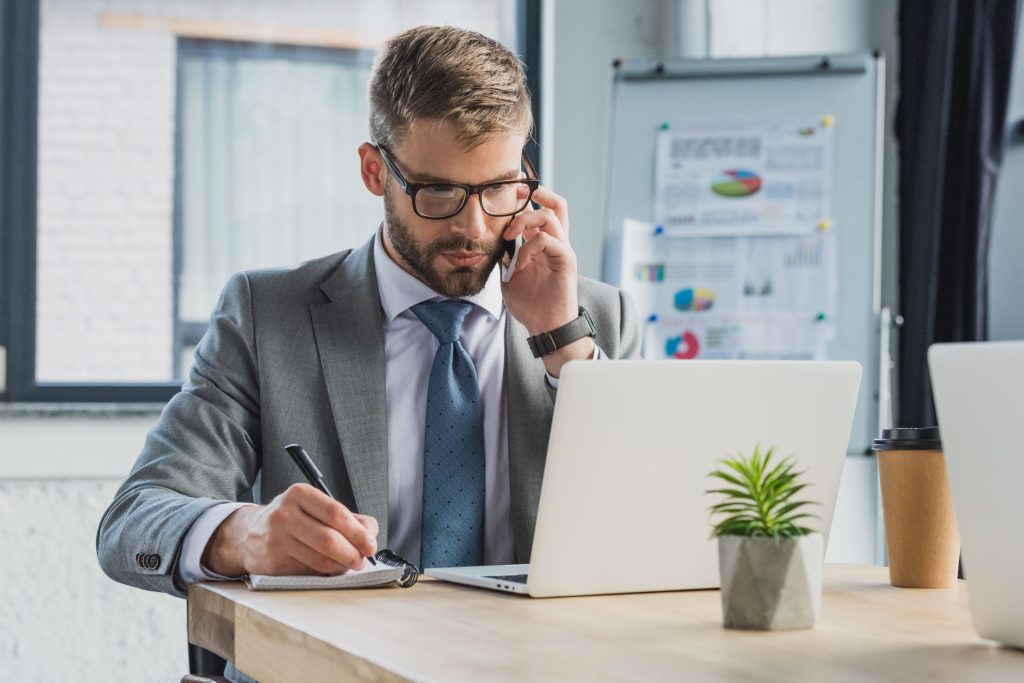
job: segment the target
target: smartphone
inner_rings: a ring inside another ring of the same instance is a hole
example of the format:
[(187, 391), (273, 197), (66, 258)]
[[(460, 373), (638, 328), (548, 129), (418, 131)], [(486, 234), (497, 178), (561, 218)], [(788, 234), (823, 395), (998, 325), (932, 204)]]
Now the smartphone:
[(503, 283), (509, 282), (514, 272), (520, 247), (525, 243), (524, 236), (520, 235), (514, 240), (503, 240), (504, 256), (508, 256), (508, 265), (501, 264), (501, 279)]
[[(506, 255), (508, 258), (508, 265), (501, 264), (501, 279), (503, 283), (509, 282), (514, 273), (518, 255), (520, 249), (525, 242), (524, 236), (520, 235), (514, 240), (503, 240), (503, 260)], [(537, 173), (524, 151), (522, 159), (522, 163), (526, 170), (526, 176), (529, 178), (538, 178)], [(536, 210), (541, 207), (534, 202), (531, 202), (532, 209)], [(515, 217), (513, 217), (505, 227), (507, 228)]]

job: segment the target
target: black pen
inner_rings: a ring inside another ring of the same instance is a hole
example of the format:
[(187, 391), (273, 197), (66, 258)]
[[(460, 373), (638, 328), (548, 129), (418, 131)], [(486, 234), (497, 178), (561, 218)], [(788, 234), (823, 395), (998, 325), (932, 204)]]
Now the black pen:
[[(323, 481), (323, 476), (303, 447), (297, 444), (292, 444), (284, 447), (309, 483), (332, 499), (336, 500)], [(376, 560), (370, 556), (365, 557), (373, 566), (377, 565)]]

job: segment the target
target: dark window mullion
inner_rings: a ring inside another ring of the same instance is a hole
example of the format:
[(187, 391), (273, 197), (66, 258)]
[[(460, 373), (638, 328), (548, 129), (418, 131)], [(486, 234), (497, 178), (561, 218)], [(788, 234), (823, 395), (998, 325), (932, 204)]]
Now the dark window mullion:
[(0, 180), (5, 190), (0, 200), (0, 222), (5, 240), (5, 338), (7, 349), (6, 400), (25, 400), (35, 384), (36, 232), (36, 181), (39, 26), (39, 4), (37, 0), (0, 0), (0, 12), (3, 16), (2, 55), (3, 80), (0, 101), (3, 111), (2, 143), (0, 147)]
[(177, 384), (64, 384), (55, 383), (30, 386), (24, 393), (20, 394), (17, 400), (31, 402), (66, 403), (135, 403), (166, 402), (182, 388)]
[(540, 170), (541, 160), (539, 148), (542, 140), (541, 117), (541, 64), (542, 60), (541, 47), (542, 42), (541, 29), (541, 0), (518, 0), (517, 29), (518, 52), (526, 67), (527, 86), (532, 96), (532, 111), (534, 119), (534, 130), (533, 139), (527, 142), (526, 152)]
[[(0, 345), (6, 353), (10, 295), (12, 283), (8, 279), (8, 265), (11, 245), (6, 227), (4, 181), (5, 176), (6, 124), (6, 113), (4, 104), (8, 99), (5, 85), (7, 81), (6, 74), (5, 47), (8, 43), (7, 29), (8, 23), (6, 19), (8, 3), (0, 0)], [(0, 384), (0, 402), (6, 398), (7, 370), (6, 355), (0, 358), (0, 372), (4, 379)]]

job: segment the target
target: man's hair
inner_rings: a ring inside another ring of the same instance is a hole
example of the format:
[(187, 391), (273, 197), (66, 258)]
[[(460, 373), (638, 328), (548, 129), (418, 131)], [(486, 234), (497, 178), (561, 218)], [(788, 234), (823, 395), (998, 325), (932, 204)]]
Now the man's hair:
[(369, 85), (370, 132), (374, 142), (392, 149), (402, 142), (412, 122), (418, 119), (437, 119), (453, 125), (465, 149), (472, 149), (492, 134), (519, 133), (528, 138), (533, 126), (530, 95), (526, 88), (524, 68), (515, 55), (497, 41), (478, 33), (454, 27), (422, 27), (408, 30), (390, 39), (376, 57)]

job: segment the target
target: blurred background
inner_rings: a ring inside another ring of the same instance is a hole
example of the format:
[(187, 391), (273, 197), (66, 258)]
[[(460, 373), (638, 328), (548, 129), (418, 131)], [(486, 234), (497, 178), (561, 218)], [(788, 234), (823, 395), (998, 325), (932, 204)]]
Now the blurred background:
[[(900, 1), (894, 0), (33, 0), (0, 0), (0, 94), (0, 566), (0, 679), (24, 681), (158, 680), (187, 672), (185, 602), (116, 585), (98, 569), (94, 547), (95, 528), (166, 400), (179, 388), (223, 283), (237, 270), (289, 264), (362, 244), (383, 218), (382, 205), (359, 180), (356, 147), (367, 138), (366, 85), (375, 51), (388, 36), (421, 24), (452, 24), (494, 36), (522, 57), (527, 67), (539, 126), (530, 150), (545, 183), (568, 199), (573, 241), (583, 276), (602, 278), (612, 61), (617, 58), (717, 58), (836, 54), (880, 50), (886, 55), (881, 233), (881, 300), (900, 312), (900, 156), (895, 131), (900, 79)], [(983, 337), (1024, 339), (1024, 317), (1017, 295), (1024, 287), (1024, 226), (1024, 150), (1015, 123), (1024, 119), (1023, 31), (1019, 31), (1006, 122), (1010, 133), (995, 195), (987, 267)], [(883, 562), (874, 463), (865, 457), (847, 462), (828, 559), (835, 561)], [(961, 94), (939, 90), (926, 94), (941, 101)]]

